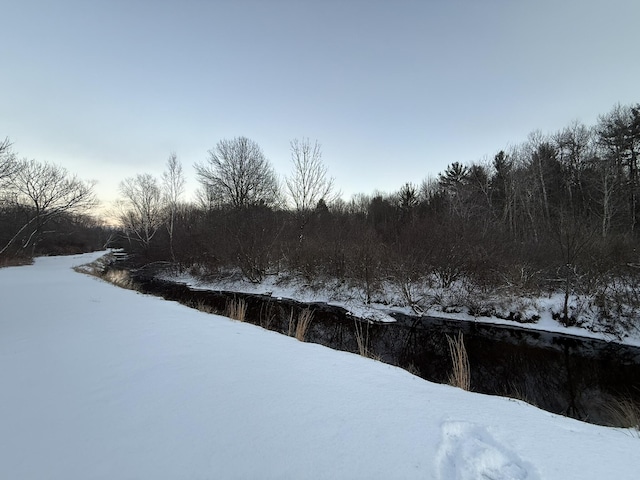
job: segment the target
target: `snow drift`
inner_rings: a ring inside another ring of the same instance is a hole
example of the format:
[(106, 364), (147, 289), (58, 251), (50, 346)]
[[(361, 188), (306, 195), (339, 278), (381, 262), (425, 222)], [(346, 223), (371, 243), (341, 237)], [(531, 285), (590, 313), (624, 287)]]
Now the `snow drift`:
[(639, 441), (627, 430), (594, 426), (547, 413), (520, 402), (470, 393), (424, 381), (400, 369), (353, 355), (298, 341), (262, 329), (119, 288), (73, 271), (70, 267), (93, 260), (99, 255), (41, 258), (32, 266), (0, 269), (0, 380), (0, 478), (53, 478), (78, 479), (105, 478), (204, 479), (213, 478), (369, 478), (498, 479), (635, 478), (640, 470)]

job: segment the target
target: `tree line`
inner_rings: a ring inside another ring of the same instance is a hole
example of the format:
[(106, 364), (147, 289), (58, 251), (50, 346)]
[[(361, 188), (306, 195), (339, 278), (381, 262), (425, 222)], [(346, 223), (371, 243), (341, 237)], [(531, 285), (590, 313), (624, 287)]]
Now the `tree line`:
[[(291, 141), (291, 171), (282, 183), (257, 143), (245, 137), (220, 140), (195, 167), (199, 187), (194, 201), (184, 201), (185, 178), (177, 154), (171, 154), (160, 179), (144, 173), (122, 181), (116, 215), (121, 228), (118, 242), (142, 262), (168, 261), (183, 268), (196, 267), (203, 274), (234, 270), (253, 283), (283, 272), (311, 283), (332, 279), (360, 289), (366, 302), (375, 302), (383, 289), (393, 284), (406, 298), (407, 304), (419, 308), (421, 303), (437, 301), (420, 295), (418, 285), (432, 285), (444, 290), (464, 281), (477, 299), (497, 292), (535, 295), (561, 291), (566, 299), (558, 317), (568, 325), (579, 321), (579, 315), (571, 309), (570, 298), (586, 294), (605, 322), (633, 321), (640, 304), (638, 244), (640, 205), (638, 158), (640, 147), (640, 105), (616, 106), (590, 127), (576, 121), (554, 134), (531, 133), (525, 141), (496, 152), (491, 159), (468, 163), (454, 162), (436, 176), (408, 182), (394, 193), (357, 194), (347, 201), (341, 198), (323, 162), (320, 144), (303, 138)], [(5, 142), (0, 170), (3, 226), (0, 250), (7, 245), (20, 248), (38, 245), (45, 234), (44, 226), (62, 213), (73, 217), (93, 202), (90, 185), (64, 173), (67, 195), (53, 203), (43, 204), (16, 171), (36, 169), (36, 165), (12, 157)], [(481, 313), (482, 301), (468, 307)]]
[[(307, 139), (291, 141), (292, 171), (282, 184), (257, 143), (244, 137), (220, 140), (204, 162), (195, 165), (199, 187), (195, 203), (180, 202), (181, 190), (173, 190), (172, 201), (166, 202), (168, 184), (176, 184), (175, 170), (169, 165), (162, 182), (142, 176), (124, 181), (120, 189), (125, 201), (120, 223), (125, 227), (128, 251), (137, 251), (145, 261), (169, 259), (182, 265), (197, 265), (203, 272), (236, 271), (253, 283), (283, 272), (314, 282), (329, 278), (361, 288), (366, 302), (374, 302), (385, 286), (392, 284), (405, 294), (408, 304), (419, 304), (414, 285), (427, 284), (447, 288), (464, 279), (478, 293), (510, 290), (526, 294), (563, 291), (566, 300), (558, 318), (569, 324), (578, 321), (576, 312), (571, 312), (571, 296), (588, 295), (606, 321), (634, 317), (637, 306), (637, 242), (640, 216), (638, 166), (640, 143), (640, 106), (617, 106), (589, 127), (576, 121), (554, 134), (531, 133), (525, 141), (496, 153), (492, 159), (465, 164), (455, 161), (437, 176), (406, 184), (394, 193), (357, 194), (348, 201), (341, 199), (323, 163), (320, 145)], [(147, 187), (153, 201), (141, 201)]]

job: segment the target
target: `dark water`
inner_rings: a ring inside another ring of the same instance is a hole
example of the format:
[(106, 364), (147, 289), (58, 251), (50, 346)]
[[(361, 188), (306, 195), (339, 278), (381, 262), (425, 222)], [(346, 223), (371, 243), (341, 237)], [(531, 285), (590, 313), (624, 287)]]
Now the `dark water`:
[(353, 317), (342, 308), (319, 303), (307, 304), (285, 299), (280, 300), (267, 296), (218, 291), (193, 290), (182, 284), (159, 280), (147, 273), (133, 271), (132, 276), (142, 291), (193, 306), (206, 305), (218, 312), (224, 312), (228, 300), (243, 299), (247, 305), (246, 321), (288, 335), (292, 317), (294, 325), (301, 310), (308, 308), (315, 314), (306, 335), (306, 341), (321, 344), (334, 349), (358, 353), (360, 344), (365, 344), (372, 356), (390, 364), (403, 367), (429, 381), (447, 383), (452, 367), (447, 337), (463, 333), (471, 370), (471, 390), (480, 393), (511, 396), (524, 400), (548, 411), (599, 424), (614, 425), (618, 423), (610, 410), (615, 399), (630, 398), (640, 404), (640, 348), (620, 344), (556, 333), (529, 330), (515, 326), (495, 325), (392, 313), (396, 323), (373, 323)]

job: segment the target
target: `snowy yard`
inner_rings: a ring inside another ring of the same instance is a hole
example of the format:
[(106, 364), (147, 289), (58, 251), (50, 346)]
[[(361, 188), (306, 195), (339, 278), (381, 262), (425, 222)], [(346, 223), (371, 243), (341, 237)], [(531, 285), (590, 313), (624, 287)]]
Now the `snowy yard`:
[(90, 262), (101, 254), (41, 258), (32, 266), (0, 269), (0, 479), (268, 479), (272, 478), (381, 479), (604, 479), (636, 479), (640, 470), (640, 439), (630, 431), (596, 426), (553, 415), (517, 401), (465, 392), (451, 387), (429, 383), (397, 368), (354, 355), (309, 344), (256, 327), (200, 312), (172, 302), (124, 290), (72, 270), (72, 266)]

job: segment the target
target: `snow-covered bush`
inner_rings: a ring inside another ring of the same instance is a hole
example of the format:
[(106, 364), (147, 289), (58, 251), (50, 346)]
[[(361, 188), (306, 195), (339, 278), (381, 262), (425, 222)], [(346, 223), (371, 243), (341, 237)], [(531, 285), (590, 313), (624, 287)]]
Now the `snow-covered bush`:
[(627, 333), (640, 331), (640, 321), (638, 317), (640, 313), (640, 278), (633, 272), (627, 272), (614, 275), (610, 275), (600, 287), (593, 297), (593, 306), (597, 314), (597, 327), (608, 333), (619, 335)]

